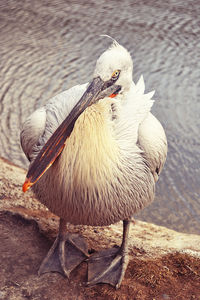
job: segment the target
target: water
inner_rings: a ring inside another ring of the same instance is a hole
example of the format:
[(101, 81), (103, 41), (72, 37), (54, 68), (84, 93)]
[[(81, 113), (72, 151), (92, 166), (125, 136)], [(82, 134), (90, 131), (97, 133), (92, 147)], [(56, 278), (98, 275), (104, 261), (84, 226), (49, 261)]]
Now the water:
[(156, 101), (154, 105), (153, 112), (163, 124), (168, 138), (169, 148), (167, 162), (157, 185), (156, 201), (138, 216), (144, 220), (186, 232), (200, 233), (200, 139), (200, 90), (199, 86), (200, 78), (200, 4), (198, 0), (190, 1), (148, 1), (140, 0), (108, 1), (104, 0), (94, 1), (51, 1), (27, 0), (23, 1), (13, 0), (0, 2), (0, 135), (0, 155), (23, 167), (28, 167), (27, 161), (20, 148), (19, 139), (20, 126), (29, 114), (37, 108), (43, 105), (48, 98), (78, 83), (87, 82), (92, 76), (96, 59), (108, 47), (110, 40), (98, 36), (107, 33), (115, 38), (130, 51), (134, 61), (134, 72), (133, 77), (136, 82), (142, 73), (146, 83), (147, 91), (156, 90)]

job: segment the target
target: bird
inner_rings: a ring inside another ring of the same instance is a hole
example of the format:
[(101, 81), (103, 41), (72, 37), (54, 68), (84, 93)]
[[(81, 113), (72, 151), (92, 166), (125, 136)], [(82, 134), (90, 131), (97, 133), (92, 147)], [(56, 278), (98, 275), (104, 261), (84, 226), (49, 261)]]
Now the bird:
[[(21, 146), (30, 163), (27, 175), (23, 187), (24, 193), (31, 187), (38, 200), (60, 218), (58, 234), (56, 239), (40, 266), (39, 271), (40, 275), (47, 272), (58, 272), (69, 278), (71, 272), (83, 261), (88, 262), (88, 274), (87, 285), (92, 286), (100, 283), (109, 284), (117, 289), (121, 284), (126, 271), (129, 259), (128, 255), (130, 226), (134, 215), (152, 202), (155, 194), (155, 185), (166, 161), (167, 151), (167, 140), (165, 132), (159, 120), (151, 113), (154, 91), (145, 93), (145, 86), (143, 76), (135, 84), (133, 80), (133, 61), (129, 52), (126, 48), (113, 39), (111, 44), (100, 56), (97, 60), (92, 79), (89, 83), (77, 85), (53, 97), (43, 106), (32, 113), (23, 124), (20, 135)], [(122, 242), (120, 246), (99, 251), (89, 255), (87, 243), (81, 235), (67, 232), (66, 224), (97, 226), (107, 226), (123, 220), (123, 231)]]

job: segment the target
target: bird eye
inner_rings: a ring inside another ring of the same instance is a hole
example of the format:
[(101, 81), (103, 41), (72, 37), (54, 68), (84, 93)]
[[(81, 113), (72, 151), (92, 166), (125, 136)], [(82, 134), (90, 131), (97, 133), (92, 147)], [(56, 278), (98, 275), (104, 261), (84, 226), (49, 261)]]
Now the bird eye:
[(112, 78), (113, 80), (117, 80), (120, 74), (120, 70), (115, 70), (112, 74)]

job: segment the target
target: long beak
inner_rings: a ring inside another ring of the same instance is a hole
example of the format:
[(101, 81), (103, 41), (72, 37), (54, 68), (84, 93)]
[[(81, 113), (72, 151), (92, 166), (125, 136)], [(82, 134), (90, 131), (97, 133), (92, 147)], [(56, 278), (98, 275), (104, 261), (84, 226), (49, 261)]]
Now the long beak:
[(95, 103), (100, 98), (101, 92), (107, 92), (107, 96), (113, 97), (120, 89), (120, 87), (107, 82), (105, 83), (100, 77), (96, 77), (91, 83), (79, 101), (67, 117), (57, 129), (50, 138), (44, 146), (30, 167), (27, 176), (23, 185), (23, 192), (26, 192), (30, 187), (36, 183), (39, 179), (47, 170), (51, 166), (62, 151), (65, 145), (66, 140), (70, 135), (73, 129), (75, 123), (77, 119), (84, 110), (89, 106)]

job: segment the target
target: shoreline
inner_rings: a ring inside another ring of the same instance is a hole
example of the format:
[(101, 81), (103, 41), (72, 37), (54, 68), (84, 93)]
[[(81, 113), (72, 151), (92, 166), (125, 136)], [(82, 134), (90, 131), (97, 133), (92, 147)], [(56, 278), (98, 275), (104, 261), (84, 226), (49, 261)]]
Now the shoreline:
[[(67, 300), (72, 299), (129, 299), (130, 294), (137, 300), (146, 299), (174, 299), (175, 295), (179, 299), (199, 299), (200, 289), (200, 235), (180, 233), (170, 229), (137, 220), (131, 231), (130, 238), (130, 262), (120, 289), (116, 290), (106, 284), (88, 288), (83, 285), (86, 280), (86, 264), (84, 263), (73, 272), (69, 280), (56, 273), (47, 273), (38, 278), (37, 271), (42, 260), (54, 239), (57, 233), (59, 219), (45, 207), (36, 200), (32, 192), (23, 193), (21, 188), (27, 171), (0, 157), (0, 216), (1, 236), (0, 251), (2, 266), (0, 273), (0, 299), (13, 300), (21, 300), (27, 298), (32, 300), (43, 299)], [(67, 229), (72, 232), (81, 233), (86, 239), (90, 249), (98, 250), (120, 244), (122, 231), (122, 222), (106, 227), (75, 226), (68, 224)]]

